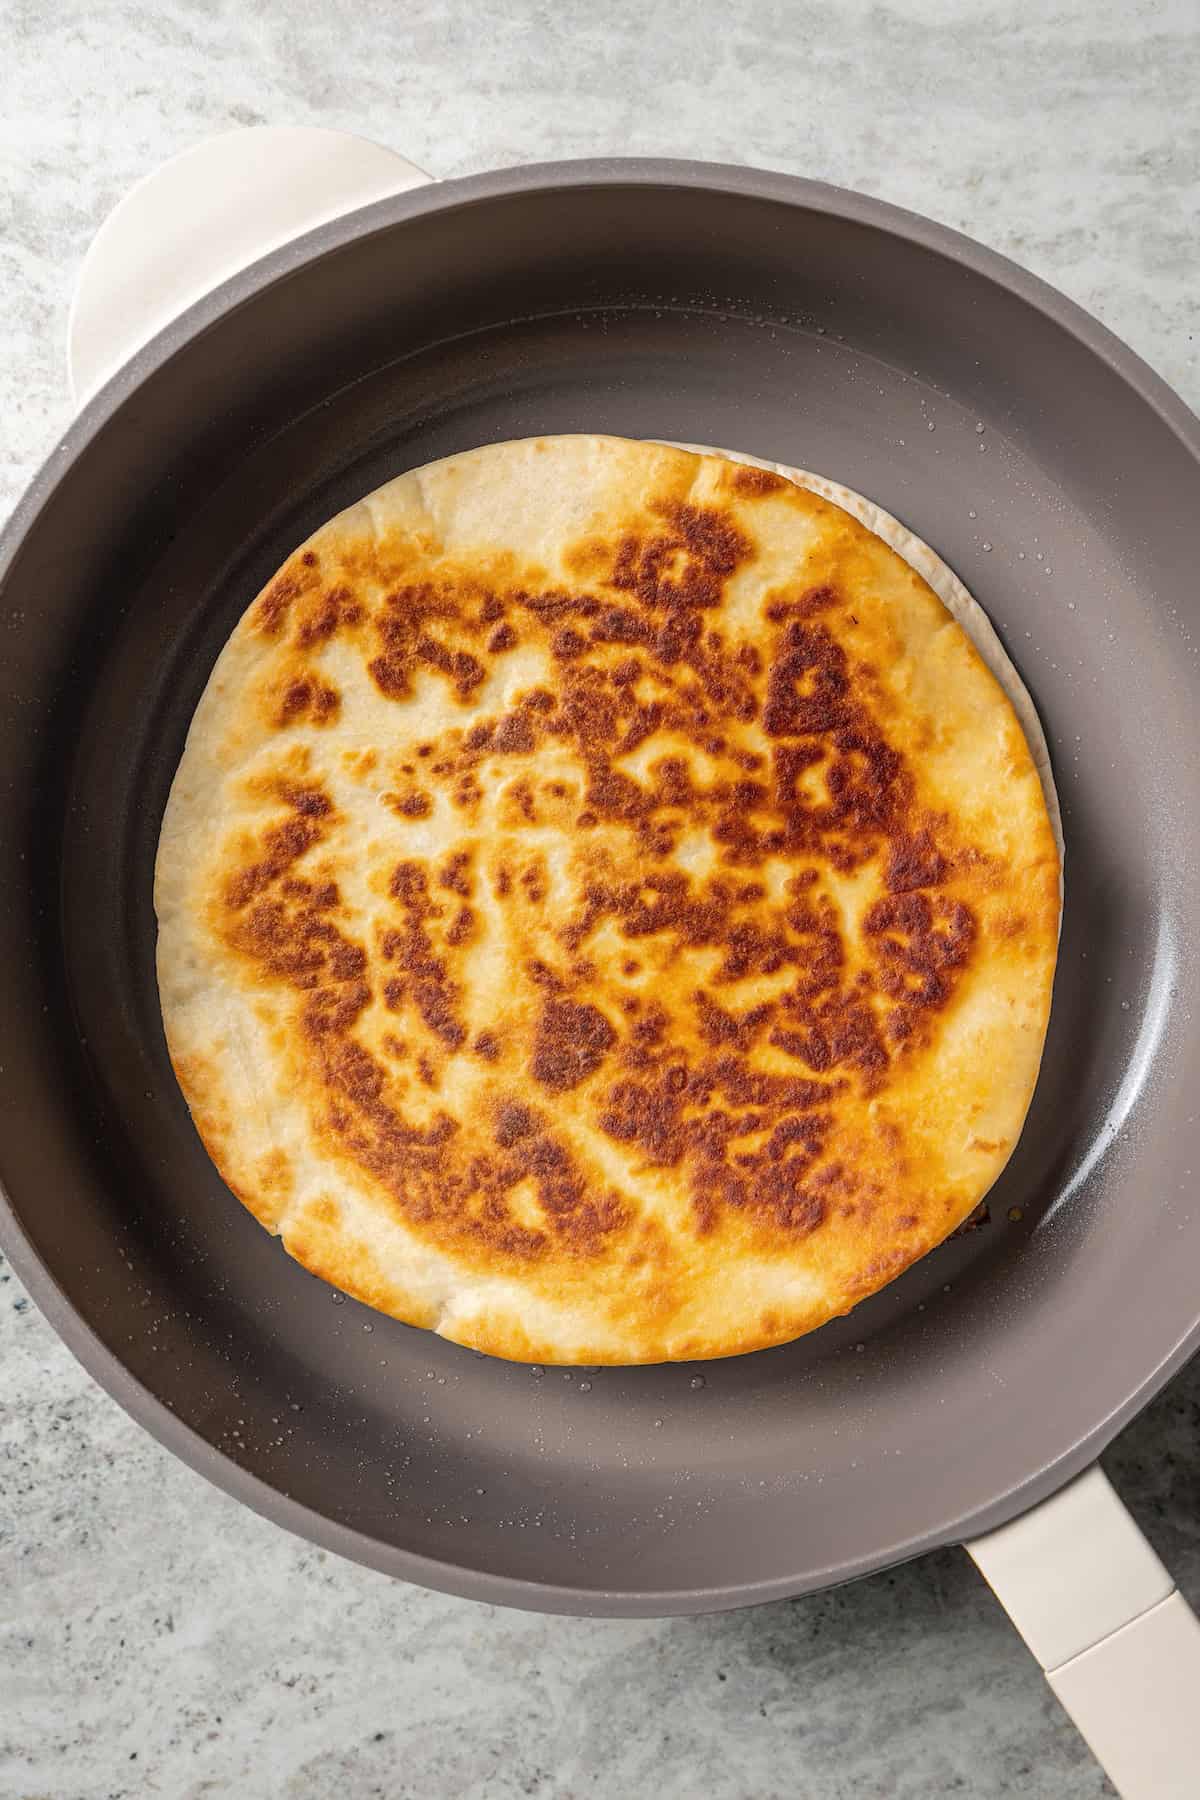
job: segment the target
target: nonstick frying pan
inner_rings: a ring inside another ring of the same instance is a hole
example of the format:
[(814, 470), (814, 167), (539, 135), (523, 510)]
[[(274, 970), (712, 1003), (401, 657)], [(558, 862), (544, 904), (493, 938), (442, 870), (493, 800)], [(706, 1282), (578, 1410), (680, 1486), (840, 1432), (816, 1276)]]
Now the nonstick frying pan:
[[(19, 1275), (84, 1364), (149, 1429), (196, 1468), (279, 1523), (392, 1574), (487, 1600), (576, 1613), (666, 1614), (736, 1606), (837, 1583), (949, 1542), (968, 1541), (1065, 1701), (1128, 1794), (1193, 1792), (1200, 1630), (1093, 1460), (1200, 1342), (1198, 1159), (1200, 772), (1200, 425), (1156, 377), (1100, 326), (1036, 279), (954, 233), (865, 197), (774, 174), (678, 162), (612, 161), (539, 166), (430, 186), (388, 153), (333, 135), (262, 130), (215, 141), (151, 182), (102, 234), (85, 269), (71, 337), (76, 381), (87, 388), (135, 349), (86, 405), (19, 507), (3, 541), (0, 833), (1, 1230)], [(875, 498), (938, 548), (986, 606), (1037, 699), (1052, 745), (1067, 834), (1066, 912), (1045, 1069), (1020, 1146), (990, 1200), (991, 1224), (945, 1246), (850, 1316), (789, 1347), (705, 1366), (561, 1371), (491, 1361), (343, 1301), (286, 1257), (227, 1194), (194, 1134), (167, 1060), (156, 995), (151, 880), (160, 814), (195, 702), (242, 607), (298, 540), (337, 510), (405, 468), (487, 440), (577, 429), (710, 442), (820, 470)], [(136, 350), (139, 339), (230, 266), (239, 269)], [(243, 237), (216, 240), (227, 212)]]

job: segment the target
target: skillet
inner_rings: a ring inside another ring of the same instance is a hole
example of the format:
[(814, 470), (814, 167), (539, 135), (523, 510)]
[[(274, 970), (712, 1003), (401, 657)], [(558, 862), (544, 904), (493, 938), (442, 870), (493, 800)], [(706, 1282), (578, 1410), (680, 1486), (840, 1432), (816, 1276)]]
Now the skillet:
[[(1200, 1343), (1200, 1219), (1194, 1207), (1200, 978), (1196, 963), (1200, 661), (1200, 425), (1142, 362), (1065, 298), (956, 233), (857, 194), (756, 170), (619, 159), (539, 166), (394, 192), (279, 245), (168, 321), (90, 399), (21, 503), (1, 543), (0, 906), (0, 1234), (19, 1274), (73, 1350), (121, 1403), (189, 1464), (279, 1523), (391, 1574), (486, 1600), (564, 1612), (657, 1615), (737, 1606), (841, 1582), (946, 1543), (971, 1541), (979, 1560), (1124, 1792), (1182, 1795), (1200, 1752), (1190, 1701), (1200, 1670), (1200, 1630), (1096, 1469), (1094, 1458)], [(821, 471), (874, 498), (937, 548), (986, 607), (1035, 697), (1051, 743), (1067, 838), (1066, 904), (1055, 1001), (1042, 1076), (1021, 1144), (990, 1199), (991, 1224), (949, 1244), (844, 1320), (783, 1349), (698, 1367), (546, 1371), (488, 1360), (344, 1301), (287, 1259), (229, 1197), (194, 1134), (166, 1058), (155, 985), (151, 881), (160, 815), (189, 720), (217, 653), (248, 599), (308, 531), (401, 470), (489, 440), (578, 429), (714, 443)], [(75, 364), (86, 386), (106, 369), (96, 310), (75, 320)], [(1154, 1661), (1136, 1730), (1114, 1701)], [(417, 178), (401, 164), (371, 192)]]

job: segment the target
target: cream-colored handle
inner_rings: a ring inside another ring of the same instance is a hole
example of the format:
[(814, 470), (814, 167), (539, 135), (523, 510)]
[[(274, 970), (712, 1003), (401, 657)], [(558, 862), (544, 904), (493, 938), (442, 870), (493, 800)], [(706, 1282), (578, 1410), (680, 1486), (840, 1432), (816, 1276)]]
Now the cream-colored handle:
[(1045, 1671), (1051, 1686), (1125, 1800), (1195, 1800), (1200, 1793), (1200, 1624), (1100, 1469), (1095, 1466), (1045, 1504), (966, 1547)]
[(231, 275), (314, 227), (375, 201), (429, 182), (430, 176), (389, 149), (348, 133), (308, 127), (264, 126), (236, 130), (200, 142), (148, 175), (119, 203), (100, 228), (87, 253), (78, 278), (68, 328), (68, 368), (73, 397), (79, 407), (168, 322)]

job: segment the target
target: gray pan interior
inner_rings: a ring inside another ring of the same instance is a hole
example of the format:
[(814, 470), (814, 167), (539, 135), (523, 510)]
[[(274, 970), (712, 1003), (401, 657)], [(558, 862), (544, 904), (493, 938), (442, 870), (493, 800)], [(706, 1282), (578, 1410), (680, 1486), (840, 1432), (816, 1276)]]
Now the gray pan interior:
[[(0, 1167), (11, 1210), (0, 1218), (16, 1267), (73, 1349), (123, 1404), (194, 1467), (283, 1524), (386, 1571), (482, 1598), (568, 1611), (660, 1613), (730, 1606), (839, 1581), (1001, 1522), (1084, 1466), (1196, 1345), (1200, 1256), (1196, 1103), (1200, 490), (1197, 423), (1140, 362), (1059, 295), (958, 236), (864, 198), (781, 177), (684, 164), (608, 163), (536, 168), (453, 183), (379, 204), (273, 256), (186, 315), (89, 405), (28, 495), (4, 542), (0, 822)], [(545, 1372), (484, 1359), (345, 1302), (292, 1263), (227, 1194), (192, 1131), (165, 1055), (154, 982), (151, 872), (160, 814), (188, 721), (219, 647), (250, 596), (305, 532), (404, 467), (495, 438), (575, 429), (711, 441), (820, 470), (874, 497), (940, 550), (987, 607), (1039, 703), (1055, 759), (1068, 839), (1067, 910), (1045, 1071), (1021, 1145), (991, 1201), (992, 1225), (945, 1247), (850, 1317), (791, 1347), (699, 1367)]]

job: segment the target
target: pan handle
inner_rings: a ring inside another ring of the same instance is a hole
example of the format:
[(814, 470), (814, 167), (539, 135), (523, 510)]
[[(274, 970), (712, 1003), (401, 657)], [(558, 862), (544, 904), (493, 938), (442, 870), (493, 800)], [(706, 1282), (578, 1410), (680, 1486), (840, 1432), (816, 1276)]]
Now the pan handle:
[(1200, 1791), (1200, 1624), (1099, 1467), (1093, 1467), (1041, 1506), (966, 1547), (1046, 1673), (1051, 1686), (1125, 1800), (1193, 1800)]
[(122, 199), (100, 227), (86, 255), (77, 281), (68, 327), (68, 372), (75, 405), (82, 406), (127, 360), (172, 319), (219, 284), (260, 257), (321, 224), (375, 201), (430, 182), (432, 177), (391, 150), (349, 133), (312, 127), (255, 126), (204, 139), (148, 175)]

